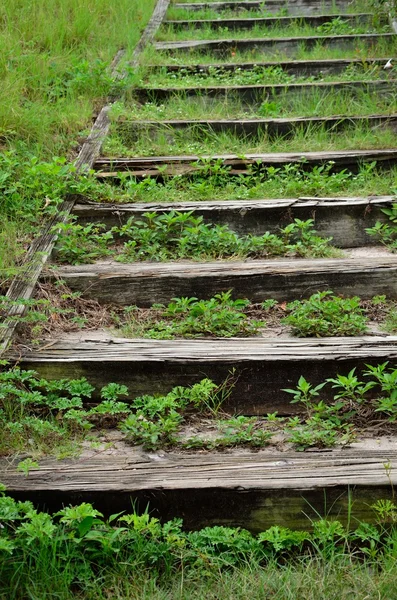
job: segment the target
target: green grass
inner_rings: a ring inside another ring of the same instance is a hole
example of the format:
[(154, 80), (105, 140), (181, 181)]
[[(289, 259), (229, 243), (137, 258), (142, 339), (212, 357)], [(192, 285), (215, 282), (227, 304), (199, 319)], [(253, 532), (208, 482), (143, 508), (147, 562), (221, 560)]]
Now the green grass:
[[(214, 54), (209, 52), (198, 52), (193, 50), (189, 52), (181, 52), (174, 49), (171, 56), (168, 52), (156, 50), (153, 46), (149, 46), (142, 57), (142, 64), (164, 65), (169, 64), (211, 64), (215, 62), (220, 63), (263, 62), (267, 60), (266, 53), (257, 49), (247, 50), (231, 50), (214, 58)], [(360, 40), (355, 41), (354, 48), (330, 48), (319, 42), (309, 50), (304, 44), (299, 45), (294, 54), (294, 60), (309, 60), (353, 58), (358, 58), (364, 61), (370, 58), (385, 57), (385, 63), (391, 56), (395, 55), (396, 41), (380, 39), (369, 47)], [(288, 61), (292, 59), (286, 52), (276, 51), (270, 60)]]
[(203, 120), (208, 119), (276, 117), (326, 117), (338, 115), (355, 116), (359, 115), (392, 114), (397, 112), (397, 94), (378, 94), (374, 91), (368, 91), (364, 89), (341, 89), (330, 91), (314, 89), (304, 94), (297, 92), (293, 94), (284, 93), (274, 96), (258, 92), (257, 101), (249, 104), (245, 103), (239, 95), (231, 93), (219, 98), (210, 98), (198, 92), (195, 96), (189, 97), (181, 91), (164, 100), (150, 101), (141, 104), (135, 99), (133, 94), (123, 102), (115, 103), (112, 108), (111, 117), (114, 122), (121, 121), (182, 119), (186, 120), (199, 119)]
[(103, 154), (108, 157), (137, 156), (147, 156), (204, 154), (211, 155), (226, 153), (232, 153), (242, 155), (255, 153), (354, 150), (392, 148), (395, 144), (395, 134), (391, 129), (383, 128), (372, 128), (365, 124), (357, 124), (344, 131), (329, 131), (323, 126), (297, 127), (293, 136), (281, 136), (273, 138), (264, 132), (257, 135), (247, 136), (240, 136), (227, 132), (216, 132), (196, 126), (182, 129), (160, 128), (156, 130), (152, 128), (145, 133), (136, 132), (132, 141), (127, 131), (123, 138), (123, 133), (112, 133), (107, 139), (103, 147)]
[[(54, 192), (49, 185), (46, 193), (37, 198), (38, 179), (43, 177), (44, 187), (46, 178), (42, 166), (45, 161), (51, 162), (54, 156), (62, 157), (69, 161), (73, 160), (92, 122), (92, 117), (105, 101), (108, 95), (122, 89), (122, 84), (116, 82), (110, 77), (109, 66), (117, 51), (123, 47), (129, 57), (150, 15), (155, 2), (142, 3), (138, 0), (123, 0), (115, 6), (104, 0), (89, 2), (81, 0), (38, 0), (32, 3), (21, 0), (4, 0), (0, 7), (0, 75), (2, 82), (0, 93), (0, 136), (3, 152), (0, 166), (1, 208), (0, 257), (2, 269), (9, 267), (7, 273), (0, 273), (0, 278), (5, 286), (23, 252), (23, 241), (35, 235), (37, 228), (48, 213), (46, 207), (50, 206), (50, 214), (58, 200), (59, 184)], [(24, 214), (19, 211), (21, 191), (18, 180), (24, 180), (23, 200)], [(6, 151), (12, 151), (12, 161), (4, 157)], [(12, 184), (19, 188), (13, 191)]]
[(317, 36), (352, 35), (356, 35), (374, 33), (390, 33), (390, 25), (380, 25), (373, 22), (367, 23), (352, 23), (341, 18), (336, 18), (332, 21), (316, 27), (298, 21), (292, 22), (285, 26), (281, 24), (275, 24), (270, 26), (256, 25), (252, 28), (248, 30), (232, 29), (225, 27), (214, 29), (208, 26), (204, 26), (199, 28), (194, 27), (194, 22), (190, 28), (180, 29), (171, 25), (163, 25), (155, 38), (159, 41), (172, 41), (196, 39), (196, 40), (239, 39), (262, 38), (293, 38)]

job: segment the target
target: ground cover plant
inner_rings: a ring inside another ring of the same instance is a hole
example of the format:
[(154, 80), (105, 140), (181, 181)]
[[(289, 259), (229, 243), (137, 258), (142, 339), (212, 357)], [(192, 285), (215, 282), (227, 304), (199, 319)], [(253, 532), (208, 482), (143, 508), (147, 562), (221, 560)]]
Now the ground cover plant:
[[(294, 60), (307, 60), (349, 58), (358, 58), (365, 61), (371, 58), (385, 57), (385, 63), (392, 56), (396, 43), (394, 39), (379, 38), (370, 46), (357, 39), (354, 45), (354, 49), (343, 47), (328, 47), (319, 41), (310, 48), (300, 43), (294, 53)], [(214, 54), (204, 50), (200, 52), (194, 49), (190, 52), (185, 52), (174, 49), (171, 54), (166, 51), (161, 51), (149, 46), (144, 53), (141, 64), (160, 65), (172, 64), (177, 65), (185, 65), (210, 64), (215, 62)], [(217, 52), (216, 63), (261, 62), (266, 61), (266, 54), (257, 49), (243, 50), (232, 49), (221, 54)], [(273, 53), (272, 60), (287, 61), (293, 58), (282, 50)]]
[(0, 518), (2, 525), (0, 536), (2, 598), (14, 600), (30, 596), (45, 598), (55, 594), (65, 600), (78, 597), (87, 600), (104, 600), (111, 597), (153, 599), (174, 598), (189, 599), (234, 597), (242, 600), (249, 597), (265, 598), (263, 592), (278, 600), (292, 600), (303, 595), (310, 600), (318, 597), (317, 592), (327, 599), (345, 598), (349, 595), (394, 599), (395, 579), (396, 505), (392, 499), (381, 500), (372, 505), (375, 523), (357, 522), (347, 527), (338, 520), (319, 516), (307, 524), (306, 531), (294, 530), (278, 525), (254, 534), (244, 529), (221, 526), (206, 527), (194, 532), (184, 530), (182, 519), (176, 519), (163, 523), (149, 513), (126, 512), (106, 517), (89, 503), (65, 507), (53, 514), (38, 511), (31, 502), (12, 499), (2, 485), (0, 501)]
[(322, 238), (315, 233), (312, 220), (302, 221), (296, 218), (293, 223), (281, 229), (279, 235), (267, 232), (261, 236), (247, 235), (239, 236), (226, 225), (221, 225), (205, 223), (203, 217), (194, 215), (193, 211), (185, 212), (172, 211), (164, 214), (153, 212), (144, 213), (141, 220), (132, 216), (124, 225), (106, 230), (105, 225), (94, 223), (83, 226), (77, 222), (70, 222), (61, 226), (61, 233), (56, 248), (56, 258), (59, 263), (79, 264), (92, 262), (104, 257), (111, 257), (121, 262), (150, 261), (166, 261), (187, 258), (198, 260), (207, 260), (248, 257), (257, 258), (272, 256), (322, 257), (329, 256), (338, 256), (338, 251), (329, 244), (330, 239)]
[[(297, 406), (294, 417), (280, 416), (275, 413), (259, 417), (249, 417), (233, 412), (227, 404), (239, 375), (234, 369), (220, 385), (206, 378), (188, 387), (176, 386), (169, 393), (131, 397), (127, 386), (112, 382), (97, 390), (85, 378), (75, 379), (47, 380), (38, 376), (35, 372), (14, 367), (0, 373), (0, 422), (2, 429), (0, 444), (0, 456), (10, 456), (20, 454), (24, 457), (19, 470), (27, 471), (40, 466), (36, 461), (43, 456), (55, 456), (60, 458), (81, 453), (83, 442), (98, 447), (98, 432), (106, 440), (105, 430), (118, 428), (123, 442), (149, 450), (163, 448), (189, 451), (197, 449), (219, 449), (239, 447), (262, 448), (272, 443), (273, 436), (278, 433), (277, 444), (303, 451), (311, 447), (324, 448), (350, 444), (362, 433), (377, 435), (379, 428), (390, 433), (395, 432), (397, 417), (397, 369), (387, 363), (369, 365), (360, 375), (353, 369), (347, 375), (341, 374), (314, 385), (301, 376), (296, 388), (283, 390)], [(325, 386), (329, 392), (324, 395)]]

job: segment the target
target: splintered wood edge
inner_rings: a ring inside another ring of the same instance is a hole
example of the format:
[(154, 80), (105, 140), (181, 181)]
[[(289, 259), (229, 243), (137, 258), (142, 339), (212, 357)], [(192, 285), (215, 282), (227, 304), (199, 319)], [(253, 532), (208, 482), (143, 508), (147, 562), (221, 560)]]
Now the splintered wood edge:
[[(21, 270), (11, 283), (6, 295), (11, 300), (16, 301), (20, 299), (29, 300), (32, 294), (43, 267), (51, 253), (59, 234), (59, 225), (67, 221), (74, 204), (74, 199), (68, 199), (62, 203), (57, 213), (44, 228), (39, 237), (34, 240), (25, 256)], [(83, 145), (75, 162), (76, 173), (80, 174), (91, 168), (99, 155), (102, 144), (108, 132), (110, 124), (109, 116), (110, 104), (102, 108), (93, 125), (90, 133)], [(133, 55), (136, 62), (148, 42), (152, 40), (166, 13), (170, 0), (159, 0), (137, 46)], [(9, 310), (0, 331), (0, 356), (4, 353), (12, 337), (17, 325), (16, 317), (21, 316), (27, 307), (23, 305), (15, 305)], [(116, 76), (117, 68), (124, 54), (124, 51), (118, 51), (111, 64), (111, 76)]]
[(160, 362), (170, 363), (174, 362), (186, 364), (193, 362), (234, 364), (238, 361), (249, 361), (269, 363), (288, 360), (292, 362), (306, 360), (317, 362), (346, 359), (397, 358), (397, 336), (383, 336), (332, 338), (291, 338), (286, 339), (272, 338), (229, 338), (158, 340), (142, 338), (130, 339), (109, 337), (108, 339), (91, 339), (88, 331), (81, 339), (57, 339), (41, 348), (27, 350), (21, 355), (9, 354), (10, 359), (16, 359), (34, 363), (79, 362), (90, 361), (101, 364), (115, 361), (137, 363)]

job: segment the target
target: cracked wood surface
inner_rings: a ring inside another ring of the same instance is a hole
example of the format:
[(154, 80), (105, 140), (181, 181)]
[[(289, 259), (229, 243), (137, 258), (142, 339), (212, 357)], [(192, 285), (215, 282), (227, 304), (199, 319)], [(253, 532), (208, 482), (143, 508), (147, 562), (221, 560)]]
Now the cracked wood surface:
[(335, 259), (295, 259), (234, 261), (230, 260), (201, 263), (196, 262), (140, 263), (125, 264), (116, 262), (97, 263), (92, 265), (60, 266), (55, 269), (54, 276), (63, 280), (73, 290), (82, 291), (85, 297), (96, 299), (101, 302), (114, 302), (118, 304), (148, 307), (155, 303), (169, 303), (173, 297), (195, 297), (207, 299), (218, 293), (231, 289), (235, 297), (247, 298), (254, 302), (263, 302), (267, 297), (280, 301), (289, 301), (308, 296), (320, 290), (333, 290), (335, 294), (357, 295), (364, 299), (383, 294), (390, 298), (397, 298), (397, 262), (394, 256)]
[[(185, 527), (195, 529), (210, 525), (225, 525), (243, 527), (257, 533), (275, 525), (293, 528), (310, 529), (310, 520), (320, 517), (335, 518), (350, 526), (358, 520), (371, 521), (374, 517), (371, 505), (378, 499), (392, 499), (392, 485), (396, 486), (397, 453), (395, 449), (368, 451), (349, 449), (312, 453), (277, 452), (261, 451), (257, 453), (241, 452), (237, 455), (220, 453), (182, 455), (162, 452), (147, 454), (135, 448), (126, 455), (116, 457), (112, 450), (81, 459), (64, 461), (40, 460), (40, 470), (31, 469), (28, 477), (16, 472), (15, 464), (5, 460), (0, 461), (0, 480), (6, 485), (8, 493), (19, 499), (33, 499), (37, 505), (53, 511), (59, 510), (66, 503), (93, 502), (96, 508), (108, 515), (124, 510), (130, 513), (132, 501), (135, 509), (145, 511), (149, 503), (151, 515), (167, 520), (183, 516)], [(391, 476), (387, 475), (384, 464), (391, 464)]]
[[(344, 59), (328, 59), (306, 60), (242, 62), (237, 65), (240, 70), (251, 70), (255, 67), (264, 68), (268, 68), (279, 67), (285, 72), (290, 75), (301, 76), (338, 74), (344, 71), (347, 67), (352, 66), (363, 67), (363, 60), (352, 58), (346, 58)], [(147, 70), (152, 73), (165, 70), (168, 72), (173, 72), (206, 73), (214, 69), (224, 71), (234, 71), (236, 68), (236, 63), (223, 63), (183, 64), (148, 65)], [(367, 58), (365, 64), (371, 66), (383, 67), (390, 58), (386, 57), (384, 58)]]
[[(325, 10), (334, 10), (337, 8), (339, 13), (343, 13), (350, 8), (350, 0), (321, 0), (321, 2), (314, 0), (288, 0), (288, 15), (293, 16), (302, 16), (314, 14), (318, 14)], [(263, 10), (264, 6), (263, 0), (230, 0), (222, 2), (209, 2), (177, 3), (173, 4), (173, 8), (196, 11), (209, 9), (219, 11), (232, 9), (255, 10)], [(286, 5), (285, 1), (279, 0), (267, 0), (265, 9), (267, 13), (273, 13), (277, 14), (280, 10), (285, 9)], [(335, 17), (340, 16), (335, 13)]]
[[(163, 175), (180, 174), (188, 175), (197, 172), (200, 168), (200, 161), (209, 159), (214, 160), (222, 160), (225, 166), (230, 166), (230, 174), (236, 174), (245, 173), (251, 164), (259, 164), (265, 166), (283, 165), (291, 163), (301, 163), (305, 166), (319, 165), (330, 161), (334, 162), (333, 169), (348, 168), (357, 169), (361, 162), (375, 161), (386, 166), (397, 162), (397, 148), (391, 149), (307, 152), (269, 153), (247, 153), (243, 158), (233, 154), (162, 156), (139, 157), (133, 158), (112, 158), (102, 157), (95, 162), (94, 167), (98, 172), (99, 178), (117, 178), (119, 172), (126, 171), (138, 177)], [(160, 165), (161, 171), (157, 170)]]

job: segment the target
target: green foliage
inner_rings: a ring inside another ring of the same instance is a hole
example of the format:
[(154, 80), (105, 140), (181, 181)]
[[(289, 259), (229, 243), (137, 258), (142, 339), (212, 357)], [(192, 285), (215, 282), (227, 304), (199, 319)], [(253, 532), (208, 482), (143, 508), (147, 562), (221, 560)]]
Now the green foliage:
[[(142, 219), (131, 217), (124, 226), (114, 227), (109, 231), (103, 231), (103, 224), (83, 226), (74, 222), (64, 225), (57, 246), (57, 261), (75, 264), (92, 262), (96, 259), (111, 255), (121, 262), (140, 261), (144, 260), (163, 261), (191, 258), (198, 260), (206, 260), (236, 257), (250, 257), (254, 258), (285, 255), (322, 257), (334, 255), (336, 251), (329, 244), (330, 240), (317, 236), (313, 228), (313, 220), (301, 221), (297, 219), (292, 223), (280, 230), (281, 236), (267, 232), (261, 236), (248, 235), (239, 236), (227, 226), (206, 224), (202, 216), (195, 217), (193, 211), (185, 213), (174, 211), (161, 214), (154, 212), (144, 214)], [(119, 239), (126, 239), (123, 245), (116, 246)], [(222, 177), (220, 173), (211, 177)]]
[(213, 581), (224, 574), (248, 567), (253, 571), (266, 569), (269, 564), (283, 569), (284, 577), (287, 568), (298, 562), (306, 569), (318, 568), (322, 560), (326, 564), (328, 576), (337, 556), (346, 558), (350, 574), (360, 560), (379, 573), (395, 556), (395, 516), (397, 508), (391, 500), (378, 501), (374, 506), (375, 514), (379, 517), (377, 525), (360, 522), (349, 532), (340, 521), (320, 517), (311, 523), (310, 531), (296, 531), (277, 525), (255, 535), (240, 527), (213, 526), (194, 531), (184, 531), (182, 520), (176, 519), (163, 523), (146, 512), (119, 513), (106, 518), (89, 503), (68, 506), (53, 514), (38, 511), (31, 502), (17, 501), (0, 491), (0, 555), (0, 578), (2, 582), (2, 592), (9, 598), (25, 597), (34, 589), (36, 597), (43, 598), (54, 593), (66, 599), (77, 593), (82, 597), (92, 597), (93, 590), (100, 584), (110, 590), (112, 578), (141, 580), (142, 573), (147, 572), (166, 588), (179, 572), (183, 572), (187, 580), (198, 581), (204, 578)]
[(300, 301), (295, 301), (287, 305), (287, 309), (291, 313), (281, 321), (288, 325), (292, 326), (294, 335), (300, 337), (353, 336), (363, 334), (367, 329), (367, 320), (360, 305), (359, 297), (343, 298), (336, 296), (330, 290), (313, 294), (308, 300)]
[(369, 235), (376, 237), (379, 241), (387, 247), (393, 252), (397, 251), (397, 203), (390, 208), (383, 208), (382, 212), (388, 216), (388, 222), (384, 223), (379, 221), (371, 228), (367, 228), (366, 231)]
[(233, 300), (230, 291), (217, 294), (209, 300), (199, 300), (195, 298), (175, 298), (165, 307), (159, 306), (152, 317), (148, 316), (145, 321), (141, 321), (134, 307), (129, 307), (125, 314), (126, 319), (121, 326), (121, 332), (123, 336), (137, 335), (150, 338), (163, 339), (171, 339), (175, 337), (198, 337), (206, 335), (211, 335), (220, 337), (247, 336), (256, 334), (260, 328), (265, 327), (266, 322), (249, 319), (243, 311), (251, 303), (247, 300), (241, 299)]
[[(368, 365), (363, 374), (367, 381), (361, 380), (353, 369), (346, 375), (339, 374), (334, 378), (330, 378), (315, 387), (301, 375), (296, 389), (282, 390), (294, 396), (292, 402), (304, 405), (306, 416), (303, 420), (299, 416), (288, 419), (287, 426), (288, 433), (287, 438), (290, 442), (296, 445), (298, 450), (304, 450), (312, 446), (323, 447), (330, 447), (351, 442), (355, 437), (355, 423), (361, 423), (365, 421), (368, 426), (378, 413), (391, 422), (397, 421), (397, 369), (388, 366), (388, 362), (376, 365)], [(325, 386), (331, 384), (334, 391), (332, 400), (327, 402), (319, 398), (321, 392)]]
[(199, 448), (214, 449), (227, 448), (239, 446), (248, 446), (254, 448), (261, 448), (268, 445), (272, 436), (272, 432), (263, 428), (263, 424), (255, 417), (236, 416), (218, 421), (217, 426), (217, 436), (211, 439), (204, 437), (192, 437), (183, 442), (183, 447), (188, 449)]
[(182, 413), (190, 406), (201, 412), (215, 415), (230, 394), (233, 383), (231, 375), (219, 387), (210, 380), (205, 379), (189, 388), (176, 387), (166, 396), (157, 397), (146, 395), (135, 399), (132, 405), (135, 412), (131, 414), (121, 423), (120, 429), (133, 444), (142, 444), (145, 449), (155, 449), (161, 446), (175, 444), (177, 440), (176, 435), (184, 419)]

